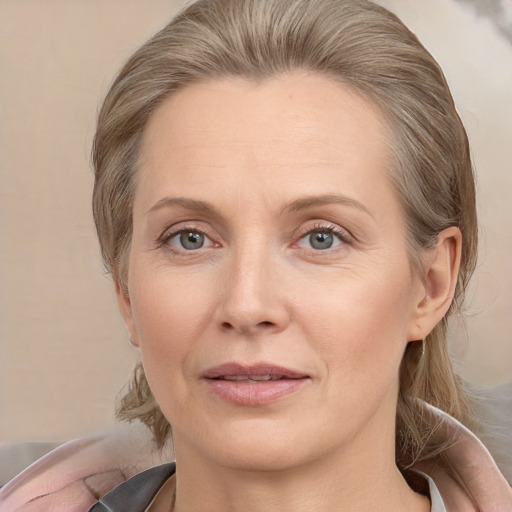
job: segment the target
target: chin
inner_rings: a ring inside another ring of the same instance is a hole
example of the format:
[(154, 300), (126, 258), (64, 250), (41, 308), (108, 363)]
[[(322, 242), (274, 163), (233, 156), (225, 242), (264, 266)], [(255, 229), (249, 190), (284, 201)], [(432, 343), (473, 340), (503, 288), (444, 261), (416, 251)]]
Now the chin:
[(215, 461), (218, 465), (240, 471), (255, 472), (265, 472), (282, 471), (299, 466), (307, 461), (296, 451), (287, 443), (279, 446), (274, 443), (267, 444), (262, 440), (258, 446), (249, 446), (255, 443), (232, 445), (225, 450), (216, 450), (214, 454)]
[[(269, 425), (268, 421), (256, 421), (239, 422), (229, 425), (224, 425), (215, 432), (210, 430), (206, 436), (195, 437), (206, 441), (200, 445), (194, 443), (194, 450), (202, 456), (219, 466), (241, 471), (259, 471), (263, 472), (280, 471), (299, 466), (315, 456), (312, 445), (308, 450), (309, 444), (306, 434), (284, 428), (282, 424)], [(176, 446), (177, 456), (181, 451), (185, 457), (187, 452), (180, 450), (180, 435), (176, 439)]]

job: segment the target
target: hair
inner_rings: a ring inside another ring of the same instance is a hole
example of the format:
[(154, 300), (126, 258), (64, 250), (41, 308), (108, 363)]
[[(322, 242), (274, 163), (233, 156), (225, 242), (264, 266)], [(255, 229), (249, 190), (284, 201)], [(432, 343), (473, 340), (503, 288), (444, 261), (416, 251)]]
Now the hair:
[[(462, 232), (462, 262), (450, 313), (460, 309), (466, 286), (475, 266), (477, 247), (477, 228), (474, 179), (467, 137), (442, 71), (433, 57), (394, 14), (367, 0), (199, 0), (186, 8), (165, 27), (133, 54), (119, 73), (105, 99), (100, 112), (93, 148), (95, 175), (93, 210), (104, 263), (117, 285), (126, 290), (127, 265), (132, 232), (132, 205), (139, 147), (142, 134), (150, 116), (168, 96), (189, 84), (230, 77), (240, 77), (257, 82), (295, 70), (321, 74), (346, 85), (379, 106), (392, 138), (393, 161), (390, 176), (407, 221), (409, 252), (412, 267), (421, 272), (421, 252), (433, 247), (440, 232), (449, 226), (457, 226)], [(440, 447), (430, 440), (433, 428), (423, 417), (417, 398), (431, 403), (467, 424), (471, 417), (468, 397), (452, 366), (447, 347), (447, 320), (446, 316), (424, 340), (408, 344), (401, 364), (396, 426), (396, 461), (401, 470), (439, 453)], [(155, 401), (139, 362), (127, 392), (118, 405), (118, 417), (127, 420), (140, 419), (152, 430), (158, 445), (163, 446), (170, 434), (170, 426)]]

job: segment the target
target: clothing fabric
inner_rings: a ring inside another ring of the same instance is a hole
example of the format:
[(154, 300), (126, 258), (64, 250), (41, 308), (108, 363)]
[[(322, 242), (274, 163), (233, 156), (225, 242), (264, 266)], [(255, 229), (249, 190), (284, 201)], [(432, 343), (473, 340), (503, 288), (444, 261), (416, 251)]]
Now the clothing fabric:
[(174, 462), (167, 464), (161, 465), (147, 470), (132, 477), (116, 487), (90, 509), (89, 512), (144, 512), (164, 484), (176, 471), (176, 465)]
[(422, 476), (428, 481), (429, 486), (431, 505), (431, 512), (447, 512), (442, 498), (432, 478), (422, 472)]
[[(91, 508), (89, 512), (144, 512), (150, 504), (162, 486), (176, 471), (176, 463), (171, 463), (155, 467), (145, 471), (131, 478), (118, 486)], [(447, 512), (440, 494), (433, 480), (425, 474), (421, 474), (427, 481), (429, 485), (431, 504), (431, 512)]]

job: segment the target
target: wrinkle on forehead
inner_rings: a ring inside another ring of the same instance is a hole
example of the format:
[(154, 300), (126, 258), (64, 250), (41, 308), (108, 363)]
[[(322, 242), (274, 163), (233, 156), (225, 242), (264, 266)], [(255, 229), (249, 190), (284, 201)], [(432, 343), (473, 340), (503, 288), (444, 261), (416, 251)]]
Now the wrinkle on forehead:
[[(176, 195), (173, 190), (162, 190), (165, 175), (171, 173), (173, 182), (189, 196), (192, 191), (206, 198), (213, 187), (221, 187), (232, 203), (243, 205), (258, 191), (265, 208), (277, 197), (286, 198), (286, 190), (292, 181), (315, 182), (316, 176), (337, 178), (340, 172), (353, 175), (353, 183), (366, 178), (360, 172), (367, 167), (378, 167), (378, 172), (387, 172), (390, 158), (387, 126), (379, 108), (349, 87), (323, 75), (298, 73), (284, 75), (256, 84), (240, 79), (229, 79), (190, 85), (172, 95), (154, 112), (148, 123), (142, 139), (138, 185), (152, 189), (153, 202), (167, 195)], [(331, 189), (318, 191), (323, 194), (337, 192)]]

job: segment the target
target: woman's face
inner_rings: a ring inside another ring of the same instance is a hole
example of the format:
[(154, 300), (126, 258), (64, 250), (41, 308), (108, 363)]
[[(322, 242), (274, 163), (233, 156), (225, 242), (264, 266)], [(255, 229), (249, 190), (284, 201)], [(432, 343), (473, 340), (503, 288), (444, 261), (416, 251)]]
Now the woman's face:
[(323, 457), (376, 455), (375, 449), (392, 452), (399, 365), (407, 342), (417, 337), (416, 307), (426, 293), (420, 279), (411, 271), (406, 248), (406, 233), (400, 205), (389, 181), (390, 153), (386, 130), (378, 109), (345, 86), (319, 75), (293, 73), (255, 84), (236, 78), (188, 86), (165, 101), (151, 117), (142, 141), (133, 212), (133, 238), (129, 256), (128, 295), (117, 293), (133, 342), (139, 347), (148, 380), (159, 405), (172, 425), (177, 457), (205, 460), (228, 467), (261, 469), (284, 468)]

